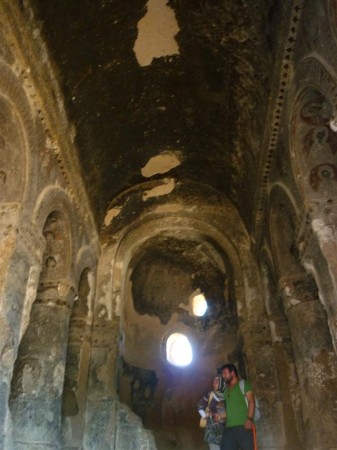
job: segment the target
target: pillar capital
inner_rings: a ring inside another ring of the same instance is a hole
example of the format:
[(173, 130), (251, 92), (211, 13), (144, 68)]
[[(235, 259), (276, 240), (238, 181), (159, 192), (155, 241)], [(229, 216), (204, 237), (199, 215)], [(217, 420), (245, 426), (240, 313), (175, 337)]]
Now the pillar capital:
[(40, 282), (38, 288), (36, 303), (47, 305), (50, 305), (62, 307), (71, 308), (74, 300), (77, 294), (74, 285), (70, 280), (64, 279), (60, 279), (58, 280), (52, 280), (44, 282)]

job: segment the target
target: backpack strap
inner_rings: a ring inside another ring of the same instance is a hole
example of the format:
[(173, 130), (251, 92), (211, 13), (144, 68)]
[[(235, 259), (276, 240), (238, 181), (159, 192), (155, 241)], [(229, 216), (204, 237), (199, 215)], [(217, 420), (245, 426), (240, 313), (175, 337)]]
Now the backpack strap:
[[(258, 399), (254, 396), (255, 403), (254, 418), (254, 422), (258, 421), (260, 418), (259, 403)], [(242, 395), (244, 396), (247, 407), (248, 409), (248, 400), (245, 391), (245, 381), (246, 380), (242, 379), (239, 381), (239, 385)]]
[(239, 380), (239, 385), (242, 395), (244, 396), (247, 407), (248, 409), (248, 400), (246, 396), (245, 389), (245, 381), (246, 380), (243, 379)]
[(245, 381), (246, 380), (243, 379), (239, 380), (239, 386), (242, 394), (246, 399), (245, 386)]

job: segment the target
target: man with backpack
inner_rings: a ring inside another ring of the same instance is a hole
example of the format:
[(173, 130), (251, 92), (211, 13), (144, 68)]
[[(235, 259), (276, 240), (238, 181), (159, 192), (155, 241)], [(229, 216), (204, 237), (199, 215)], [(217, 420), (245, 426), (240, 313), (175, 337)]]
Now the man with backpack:
[(232, 364), (225, 364), (222, 368), (222, 373), (223, 379), (227, 386), (224, 392), (224, 398), (226, 406), (227, 421), (223, 434), (221, 444), (221, 450), (255, 450), (255, 431), (254, 424), (255, 402), (255, 397), (252, 391), (251, 384), (246, 380), (239, 380), (237, 368)]

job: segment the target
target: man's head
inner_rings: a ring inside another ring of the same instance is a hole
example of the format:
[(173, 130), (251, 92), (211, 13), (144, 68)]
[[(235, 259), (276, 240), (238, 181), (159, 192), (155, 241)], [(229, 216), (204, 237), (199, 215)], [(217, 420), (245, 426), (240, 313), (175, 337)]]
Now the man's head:
[(238, 372), (236, 366), (232, 364), (226, 364), (222, 366), (222, 374), (223, 378), (226, 383), (227, 384), (231, 384), (232, 381), (237, 379), (238, 377)]

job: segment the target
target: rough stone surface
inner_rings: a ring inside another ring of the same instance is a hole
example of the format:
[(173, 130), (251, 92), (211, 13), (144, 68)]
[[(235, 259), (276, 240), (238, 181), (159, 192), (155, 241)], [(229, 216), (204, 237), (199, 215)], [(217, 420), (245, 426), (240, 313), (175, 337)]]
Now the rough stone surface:
[[(154, 1), (138, 0), (126, 5), (124, 1), (84, 3), (80, 11), (67, 1), (49, 2), (34, 0), (32, 4), (52, 57), (56, 64), (66, 97), (66, 108), (77, 129), (76, 141), (80, 153), (84, 176), (99, 224), (108, 202), (117, 194), (129, 187), (143, 181), (141, 170), (149, 159), (173, 150), (179, 151), (182, 157), (180, 165), (170, 170), (171, 176), (206, 182), (226, 194), (237, 204), (246, 205), (240, 212), (251, 225), (252, 215), (251, 205), (257, 166), (257, 157), (270, 84), (280, 9), (271, 1), (246, 2), (240, 1), (234, 3), (194, 1)], [(139, 44), (146, 39), (150, 39), (160, 18), (161, 36), (150, 40), (161, 49), (144, 58), (147, 63), (139, 64)], [(164, 39), (166, 29), (172, 39), (160, 45), (160, 39)], [(146, 30), (145, 19), (149, 24), (150, 30)]]
[[(336, 450), (337, 334), (337, 84), (336, 2), (328, 0), (257, 1), (191, 0), (106, 0), (88, 1), (0, 0), (0, 449), (9, 450), (156, 450), (206, 450), (203, 432), (198, 426), (197, 401), (209, 387), (216, 370), (226, 361), (237, 364), (241, 377), (249, 378), (261, 403), (262, 418), (257, 424), (259, 450)], [(166, 344), (171, 333), (183, 333), (191, 341), (193, 358), (189, 367), (176, 366), (167, 361)], [(193, 295), (203, 293), (209, 306), (203, 317), (193, 315)]]

